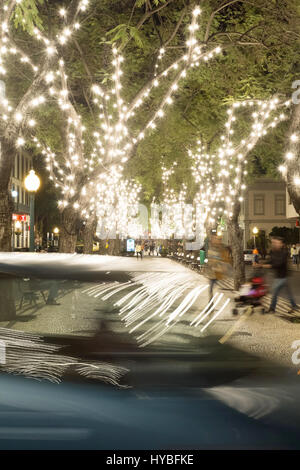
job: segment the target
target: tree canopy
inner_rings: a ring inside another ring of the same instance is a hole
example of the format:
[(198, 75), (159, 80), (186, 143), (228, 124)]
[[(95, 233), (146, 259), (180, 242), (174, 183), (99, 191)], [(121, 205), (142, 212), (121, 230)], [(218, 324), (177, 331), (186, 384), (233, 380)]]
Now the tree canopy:
[[(213, 150), (219, 146), (220, 130), (225, 120), (227, 105), (237, 100), (256, 98), (265, 99), (276, 94), (282, 98), (290, 98), (292, 91), (291, 86), (299, 71), (299, 45), (300, 7), (297, 0), (247, 1), (204, 0), (201, 4), (201, 18), (197, 38), (204, 49), (209, 44), (222, 47), (222, 54), (200, 67), (194, 67), (176, 93), (174, 103), (169, 107), (164, 120), (138, 145), (135, 154), (125, 167), (125, 176), (135, 178), (142, 186), (142, 201), (149, 204), (154, 196), (158, 199), (162, 196), (161, 165), (177, 162), (177, 172), (173, 179), (174, 188), (179, 191), (182, 183), (188, 183), (189, 196), (192, 197), (194, 189), (191, 179), (187, 150), (195, 148), (197, 140), (204, 140)], [(165, 49), (165, 61), (170, 64), (181, 54), (189, 22), (189, 13), (196, 3), (191, 1), (157, 0), (100, 0), (92, 1), (80, 28), (71, 40), (64, 54), (72, 100), (87, 129), (86, 140), (95, 127), (97, 111), (94, 106), (91, 88), (95, 82), (104, 87), (110, 82), (112, 73), (111, 56), (111, 47), (114, 43), (125, 56), (123, 71), (123, 98), (129, 102), (155, 72), (155, 65), (161, 48)], [(16, 40), (25, 50), (31, 48), (30, 35), (35, 25), (54, 36), (58, 30), (58, 11), (62, 4), (59, 0), (23, 0), (14, 13), (14, 25), (16, 29)], [(249, 158), (249, 179), (263, 175), (279, 177), (277, 168), (282, 158), (288, 123), (284, 122), (278, 127), (276, 132), (262, 140), (253, 150)], [(37, 131), (39, 139), (59, 151), (64, 153), (62, 117), (55, 107), (46, 104), (39, 109), (39, 125)], [(9, 69), (8, 95), (18, 98), (26, 89), (31, 77), (14, 64), (12, 57)], [(145, 124), (169, 85), (166, 81), (143, 105), (142, 110), (131, 124), (132, 128), (138, 128), (142, 119)], [(40, 53), (38, 46), (34, 52), (37, 58)], [(37, 157), (42, 158), (38, 151), (32, 147)]]

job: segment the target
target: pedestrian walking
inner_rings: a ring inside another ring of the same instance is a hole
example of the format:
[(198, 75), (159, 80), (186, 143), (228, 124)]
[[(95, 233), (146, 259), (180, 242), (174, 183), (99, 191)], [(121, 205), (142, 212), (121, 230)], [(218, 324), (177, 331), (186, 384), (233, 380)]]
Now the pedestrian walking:
[(209, 290), (209, 300), (211, 300), (213, 296), (213, 290), (218, 281), (223, 279), (224, 273), (228, 268), (231, 261), (230, 256), (229, 250), (223, 245), (221, 238), (217, 234), (213, 232), (210, 238), (209, 242), (208, 255), (207, 253), (208, 261), (208, 276), (210, 281)]
[(140, 255), (141, 260), (143, 256), (143, 253), (142, 246), (140, 242), (139, 241), (136, 245), (136, 250), (137, 260)]
[(144, 246), (142, 243), (142, 248), (145, 256), (148, 255), (149, 255), (149, 246), (148, 242), (145, 242)]
[(155, 247), (155, 244), (153, 243), (151, 243), (150, 248), (150, 256), (153, 256)]
[(270, 306), (268, 313), (275, 313), (279, 292), (284, 288), (286, 289), (291, 306), (289, 313), (293, 313), (300, 310), (299, 309), (294, 299), (288, 280), (288, 251), (281, 237), (273, 237), (271, 242), (270, 263), (260, 265), (265, 268), (269, 268), (273, 269), (275, 275), (272, 287), (272, 298)]
[(292, 244), (291, 251), (291, 257), (294, 265), (297, 264), (298, 264), (298, 250), (295, 244), (293, 246)]
[(255, 248), (253, 251), (253, 262), (257, 264), (259, 261), (259, 254), (258, 249)]

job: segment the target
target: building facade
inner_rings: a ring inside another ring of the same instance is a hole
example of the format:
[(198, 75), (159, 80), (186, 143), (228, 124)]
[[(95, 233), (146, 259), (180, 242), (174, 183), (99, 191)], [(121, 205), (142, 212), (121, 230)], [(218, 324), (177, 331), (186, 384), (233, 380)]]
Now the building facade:
[(264, 232), (267, 237), (274, 226), (294, 228), (295, 224), (293, 220), (287, 216), (287, 199), (286, 186), (284, 182), (268, 178), (262, 178), (257, 180), (249, 186), (245, 195), (241, 219), (241, 225), (244, 230), (244, 247), (247, 248), (247, 243), (253, 236), (252, 228), (257, 227), (259, 231)]
[[(28, 174), (29, 170), (32, 166), (32, 159), (31, 157), (20, 152), (16, 152), (14, 159), (14, 164), (11, 177), (10, 188), (12, 195), (14, 206), (12, 218), (12, 250), (29, 249), (30, 210), (30, 204), (29, 195), (25, 188), (24, 183), (25, 176)], [(6, 95), (5, 84), (1, 79), (0, 81), (0, 98), (5, 99)]]
[(25, 250), (29, 249), (30, 239), (30, 197), (28, 191), (25, 190), (24, 180), (32, 166), (32, 161), (31, 157), (20, 152), (16, 152), (15, 159), (11, 179), (11, 189), (14, 206), (12, 221), (12, 250)]

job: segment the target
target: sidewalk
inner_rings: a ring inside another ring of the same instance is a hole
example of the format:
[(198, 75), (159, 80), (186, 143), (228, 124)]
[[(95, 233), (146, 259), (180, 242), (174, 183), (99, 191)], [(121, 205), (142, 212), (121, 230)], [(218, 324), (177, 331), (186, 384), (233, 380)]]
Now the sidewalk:
[(296, 264), (293, 264), (292, 261), (289, 261), (288, 268), (290, 271), (294, 271), (299, 273), (300, 275), (300, 263)]
[[(293, 316), (286, 313), (290, 305), (283, 299), (279, 299), (278, 306), (276, 314), (267, 314), (255, 313), (251, 315), (244, 313), (243, 315), (233, 316), (230, 309), (226, 309), (221, 318), (214, 322), (210, 328), (209, 332), (215, 334), (220, 335), (224, 342), (226, 342), (242, 350), (253, 353), (265, 359), (278, 362), (278, 364), (293, 368), (297, 372), (300, 367), (292, 363), (292, 355), (295, 350), (291, 348), (294, 341), (300, 340), (300, 317)], [(268, 306), (269, 300), (269, 295), (263, 303)]]
[(82, 285), (74, 282), (72, 287), (65, 291), (61, 289), (56, 300), (60, 305), (47, 305), (41, 297), (38, 300), (36, 305), (31, 305), (25, 301), (23, 306), (20, 310), (18, 307), (19, 302), (17, 302), (17, 318), (11, 321), (4, 321), (0, 322), (0, 327), (44, 335), (72, 335), (89, 336), (91, 332), (95, 331), (98, 325), (96, 316), (94, 314), (94, 309), (97, 308), (97, 303), (91, 299), (87, 299), (81, 296)]
[[(196, 349), (201, 347), (201, 339), (207, 336), (216, 337), (217, 342), (226, 334), (226, 341), (238, 348), (298, 370), (299, 366), (293, 365), (291, 358), (293, 352), (292, 343), (300, 338), (300, 319), (286, 315), (289, 305), (282, 297), (278, 304), (278, 313), (274, 315), (263, 315), (256, 313), (249, 317), (245, 316), (237, 317), (232, 315), (232, 280), (228, 279), (221, 282), (217, 291), (219, 300), (214, 313), (206, 317), (200, 325), (194, 320), (204, 313), (208, 303), (208, 281), (204, 276), (169, 259), (163, 258), (146, 258), (142, 260), (105, 257), (101, 258), (73, 257), (72, 271), (76, 262), (76, 267), (85, 265), (93, 269), (102, 265), (107, 269), (119, 270), (130, 273), (131, 279), (127, 284), (122, 281), (89, 281), (83, 282), (71, 281), (66, 290), (59, 293), (57, 300), (61, 305), (46, 305), (41, 298), (36, 307), (26, 304), (16, 320), (9, 322), (1, 322), (0, 327), (8, 328), (45, 335), (55, 334), (88, 336), (94, 334), (102, 319), (107, 320), (112, 332), (125, 334), (139, 340), (141, 345), (145, 347), (154, 342), (162, 350), (169, 345), (173, 347), (185, 343), (191, 344)], [(213, 316), (217, 315), (210, 325), (206, 326)], [(263, 300), (267, 306), (270, 301), (268, 297)], [(110, 277), (109, 270), (105, 273)], [(127, 304), (127, 310), (122, 311)]]

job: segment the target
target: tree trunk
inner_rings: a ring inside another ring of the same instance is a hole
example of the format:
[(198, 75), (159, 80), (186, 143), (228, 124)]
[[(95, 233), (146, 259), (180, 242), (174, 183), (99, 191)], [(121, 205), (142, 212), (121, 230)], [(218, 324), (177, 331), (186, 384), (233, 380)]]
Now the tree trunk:
[(240, 212), (240, 204), (236, 203), (233, 209), (233, 218), (229, 219), (227, 225), (228, 229), (229, 241), (229, 245), (232, 251), (233, 267), (234, 285), (234, 289), (238, 290), (245, 281), (245, 267), (243, 251), (243, 231), (239, 225), (238, 219)]
[(117, 234), (115, 239), (111, 239), (107, 242), (109, 243), (108, 254), (112, 256), (119, 256), (120, 254), (120, 239), (118, 234)]
[(12, 171), (15, 152), (15, 148), (8, 142), (4, 139), (1, 139), (0, 164), (0, 251), (11, 251), (12, 223), (13, 203), (10, 191), (10, 180)]
[(9, 193), (9, 190), (4, 188), (0, 187), (0, 251), (11, 251), (12, 226), (12, 221), (13, 203)]
[[(290, 128), (287, 137), (287, 142), (286, 151), (294, 153), (294, 158), (286, 161), (287, 172), (286, 177), (287, 187), (289, 195), (296, 211), (300, 216), (300, 185), (295, 184), (295, 177), (300, 178), (300, 140), (299, 136), (300, 122), (300, 103), (293, 107), (294, 108)], [(291, 137), (294, 133), (298, 138), (297, 142), (292, 143)]]
[(82, 233), (83, 237), (83, 253), (86, 254), (92, 254), (93, 252), (93, 244), (95, 232), (97, 227), (97, 222), (98, 224), (97, 218), (89, 218), (84, 228)]
[(112, 253), (116, 256), (120, 256), (121, 252), (121, 241), (119, 237), (119, 234), (116, 234), (115, 245), (114, 249), (114, 253)]
[(75, 210), (70, 207), (66, 207), (68, 208), (64, 209), (61, 215), (61, 227), (59, 243), (59, 252), (64, 253), (73, 253), (75, 252), (78, 233), (78, 216)]

